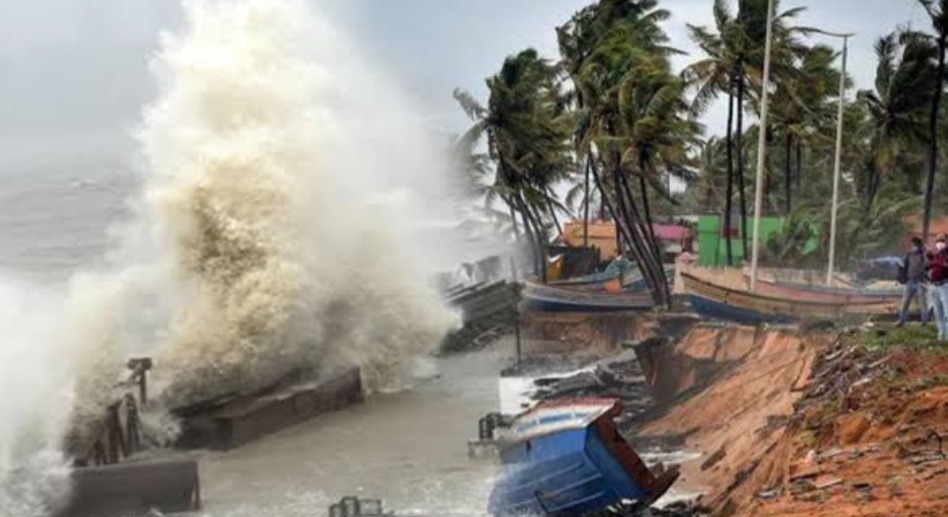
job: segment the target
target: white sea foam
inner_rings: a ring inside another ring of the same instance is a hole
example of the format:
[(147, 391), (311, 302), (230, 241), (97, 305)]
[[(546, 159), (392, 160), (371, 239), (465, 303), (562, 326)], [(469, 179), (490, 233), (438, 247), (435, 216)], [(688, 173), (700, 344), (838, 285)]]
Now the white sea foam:
[[(184, 29), (164, 35), (153, 65), (161, 94), (146, 110), (139, 133), (144, 174), (142, 195), (133, 201), (135, 218), (123, 226), (122, 243), (108, 257), (107, 265), (74, 277), (57, 305), (23, 298), (30, 288), (0, 288), (0, 322), (5, 325), (6, 342), (0, 349), (0, 418), (0, 515), (38, 515), (48, 510), (51, 494), (63, 495), (68, 472), (60, 445), (67, 430), (97, 417), (128, 357), (147, 355), (154, 358), (153, 385), (161, 408), (175, 407), (231, 391), (252, 391), (299, 370), (317, 375), (358, 364), (370, 390), (399, 384), (397, 376), (411, 370), (411, 360), (432, 350), (458, 319), (443, 307), (427, 281), (426, 256), (439, 250), (412, 240), (411, 218), (430, 214), (444, 169), (421, 126), (390, 80), (363, 59), (360, 52), (299, 0), (209, 0), (185, 2)], [(150, 428), (173, 434), (175, 426), (161, 415), (150, 415)]]

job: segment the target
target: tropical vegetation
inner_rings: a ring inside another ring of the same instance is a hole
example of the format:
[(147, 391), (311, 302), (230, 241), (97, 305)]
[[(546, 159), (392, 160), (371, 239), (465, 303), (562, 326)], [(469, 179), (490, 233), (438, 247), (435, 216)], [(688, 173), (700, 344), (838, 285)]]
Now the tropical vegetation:
[[(538, 278), (545, 274), (547, 250), (565, 217), (587, 221), (603, 218), (616, 222), (618, 247), (639, 264), (657, 304), (671, 303), (653, 223), (688, 215), (719, 214), (738, 245), (748, 248), (754, 174), (747, 165), (757, 162), (761, 90), (769, 89), (772, 109), (767, 125), (762, 212), (786, 218), (784, 228), (763, 245), (764, 260), (781, 266), (826, 262), (839, 102), (844, 105), (837, 257), (840, 268), (860, 259), (901, 249), (911, 220), (922, 220), (926, 236), (948, 190), (944, 177), (948, 150), (939, 144), (948, 114), (943, 98), (948, 37), (948, 0), (904, 0), (906, 17), (919, 5), (930, 16), (931, 26), (925, 32), (894, 23), (892, 33), (877, 36), (872, 43), (876, 59), (875, 81), (870, 85), (858, 84), (841, 74), (841, 41), (820, 35), (820, 28), (801, 26), (798, 21), (805, 8), (783, 9), (780, 0), (774, 0), (771, 80), (764, 85), (763, 69), (768, 0), (716, 0), (709, 6), (712, 26), (688, 26), (688, 41), (672, 41), (666, 27), (673, 14), (657, 0), (600, 0), (578, 11), (555, 30), (560, 54), (546, 59), (530, 48), (510, 56), (486, 82), (488, 96), (482, 105), (472, 94), (456, 89), (455, 97), (474, 124), (454, 144), (475, 193), (495, 220), (530, 249)], [(726, 121), (711, 120), (712, 106), (727, 107)], [(679, 48), (690, 43), (699, 50), (687, 56)], [(728, 262), (733, 262), (732, 240), (726, 238)], [(840, 100), (840, 83), (846, 87), (846, 96)], [(805, 247), (817, 235), (818, 247)]]

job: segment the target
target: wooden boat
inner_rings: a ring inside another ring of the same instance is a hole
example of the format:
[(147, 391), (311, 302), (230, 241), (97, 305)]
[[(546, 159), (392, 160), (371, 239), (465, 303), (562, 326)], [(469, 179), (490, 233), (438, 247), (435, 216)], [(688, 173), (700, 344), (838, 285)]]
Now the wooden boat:
[(801, 297), (777, 297), (756, 293), (752, 293), (747, 290), (723, 286), (700, 278), (691, 273), (682, 273), (684, 288), (693, 308), (701, 315), (715, 319), (727, 320), (748, 324), (771, 323), (791, 323), (802, 320), (833, 320), (849, 315), (889, 315), (897, 313), (897, 305), (885, 300), (866, 302), (831, 302), (808, 300)]
[(574, 278), (551, 282), (550, 285), (566, 287), (572, 287), (595, 286), (619, 279), (621, 273), (609, 271), (603, 271)]
[[(567, 280), (551, 282), (547, 285), (561, 288), (580, 291), (593, 292), (628, 292), (633, 293), (644, 292), (648, 290), (648, 285), (643, 275), (636, 269), (621, 276), (621, 284), (619, 274), (603, 272)], [(675, 274), (675, 267), (665, 267), (665, 276), (671, 284)]]
[(643, 310), (651, 309), (654, 305), (650, 295), (642, 293), (622, 293), (588, 292), (573, 290), (564, 288), (527, 283), (522, 294), (528, 308), (540, 312), (577, 312), (584, 313), (615, 312)]
[[(807, 270), (765, 269), (759, 271), (757, 282), (757, 293), (765, 296), (831, 303), (870, 303), (881, 302), (900, 303), (902, 296), (902, 289), (897, 287), (879, 288), (859, 288), (845, 276), (837, 275), (832, 286), (825, 285), (825, 272)], [(746, 268), (741, 271), (746, 281), (744, 285), (749, 286), (750, 270)], [(707, 273), (696, 275), (708, 279), (714, 278), (714, 273), (706, 269)], [(727, 287), (733, 287), (733, 283), (728, 283)]]
[(800, 284), (758, 279), (757, 286), (757, 293), (767, 296), (819, 302), (847, 304), (878, 303), (876, 302), (899, 304), (903, 295), (901, 289), (897, 290), (891, 289), (870, 289), (840, 288), (816, 285)]
[(489, 512), (496, 517), (590, 515), (606, 509), (634, 502), (636, 507), (649, 506), (666, 492), (679, 476), (677, 469), (651, 471), (618, 432), (613, 421), (622, 408), (618, 400), (611, 399), (566, 399), (543, 404), (515, 419), (508, 435), (502, 438), (501, 455), (502, 471), (492, 490), (489, 501)]

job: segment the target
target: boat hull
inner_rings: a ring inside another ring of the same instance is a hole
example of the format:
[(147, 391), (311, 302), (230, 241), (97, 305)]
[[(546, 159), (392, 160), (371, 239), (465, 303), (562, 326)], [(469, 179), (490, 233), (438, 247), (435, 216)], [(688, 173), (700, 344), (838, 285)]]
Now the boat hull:
[(652, 309), (655, 305), (648, 294), (622, 293), (604, 293), (575, 291), (556, 287), (528, 284), (523, 293), (523, 298), (528, 309), (539, 312), (601, 313), (635, 311), (642, 311)]
[(757, 323), (790, 323), (802, 320), (831, 320), (854, 315), (891, 315), (897, 311), (897, 305), (884, 299), (869, 301), (826, 302), (810, 300), (803, 295), (780, 297), (772, 296), (721, 286), (686, 273), (682, 274), (685, 291), (688, 295), (693, 307), (699, 314), (711, 318), (752, 324)]
[(501, 453), (504, 469), (490, 496), (489, 512), (496, 517), (548, 516), (561, 517), (590, 514), (627, 501), (638, 501), (647, 506), (666, 492), (679, 475), (675, 469), (655, 477), (634, 451), (617, 432), (612, 421), (620, 409), (616, 400), (598, 404), (606, 409), (579, 425), (571, 425), (569, 420), (587, 418), (568, 408), (563, 411), (540, 409), (540, 414), (532, 423), (540, 432), (531, 434), (504, 446)]
[(841, 304), (858, 304), (891, 303), (896, 304), (900, 302), (902, 294), (888, 291), (876, 293), (853, 290), (802, 285), (778, 282), (762, 281), (758, 280), (757, 293), (765, 296), (782, 297), (815, 302)]
[[(600, 273), (574, 279), (551, 282), (548, 286), (576, 291), (587, 292), (608, 292), (643, 293), (648, 290), (648, 285), (645, 279), (637, 270), (622, 277), (620, 284), (620, 275)], [(675, 268), (665, 268), (665, 274), (670, 283), (675, 277)]]

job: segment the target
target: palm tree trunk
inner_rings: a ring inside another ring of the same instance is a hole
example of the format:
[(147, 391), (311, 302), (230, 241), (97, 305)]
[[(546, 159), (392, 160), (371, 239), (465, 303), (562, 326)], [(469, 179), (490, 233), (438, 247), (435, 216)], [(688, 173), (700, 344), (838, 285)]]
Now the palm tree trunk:
[(584, 249), (589, 247), (588, 236), (589, 223), (590, 205), (590, 170), (592, 158), (591, 153), (588, 153), (585, 173), (584, 186), (584, 231), (583, 229)]
[(548, 239), (540, 217), (530, 206), (525, 199), (523, 201), (528, 219), (533, 226), (533, 230), (536, 240), (536, 246), (538, 258), (537, 260), (540, 267), (540, 276), (542, 284), (546, 284), (548, 280)]
[(552, 191), (546, 193), (546, 202), (547, 208), (555, 225), (558, 236), (564, 236), (563, 228), (560, 224), (555, 208), (552, 201)]
[(788, 215), (792, 212), (792, 162), (793, 134), (787, 130), (785, 148), (784, 189), (785, 187), (785, 214)]
[(734, 95), (729, 92), (728, 98), (729, 105), (726, 134), (727, 142), (727, 171), (724, 222), (724, 232), (726, 247), (726, 261), (728, 266), (733, 266), (733, 254), (731, 234), (734, 190), (733, 181), (734, 172), (733, 169), (733, 150), (734, 144), (733, 139)]
[(661, 248), (655, 234), (652, 216), (650, 208), (649, 199), (645, 177), (648, 172), (647, 158), (642, 154), (639, 161), (640, 174), (639, 177), (639, 185), (640, 193), (643, 205), (644, 215), (649, 238), (656, 255), (656, 259), (660, 265), (662, 262)]
[(603, 180), (594, 162), (590, 170), (596, 186), (600, 193), (603, 210), (608, 210), (616, 224), (617, 230), (617, 238), (621, 246), (623, 239), (627, 244), (627, 248), (634, 257), (652, 292), (653, 297), (659, 305), (669, 305), (670, 297), (663, 299), (663, 292), (657, 289), (660, 284), (659, 279), (655, 277), (653, 269), (647, 265), (651, 263), (648, 254), (641, 254), (641, 240), (637, 239), (634, 231), (631, 226), (631, 219), (627, 219), (619, 212), (625, 208), (619, 205), (623, 205), (622, 194), (617, 190), (617, 200), (613, 202), (605, 188)]
[(802, 157), (802, 143), (799, 138), (796, 143), (796, 172), (795, 176), (796, 188), (799, 195), (802, 183), (803, 170)]
[(510, 216), (512, 224), (515, 240), (520, 241), (520, 234), (519, 227), (516, 216), (516, 212), (513, 204), (505, 199), (505, 202), (508, 206), (510, 212)]
[(744, 260), (747, 260), (748, 248), (747, 207), (744, 168), (743, 131), (743, 103), (745, 90), (743, 77), (738, 79), (738, 94), (736, 102), (737, 120), (736, 137), (737, 159), (737, 168), (739, 197), (741, 216), (741, 235)]
[(948, 41), (944, 35), (938, 39), (939, 55), (939, 60), (937, 76), (930, 117), (929, 167), (925, 193), (924, 210), (923, 239), (927, 242), (929, 238), (931, 228), (932, 210), (935, 177), (938, 165), (938, 126), (940, 111), (940, 106), (944, 88), (946, 57), (946, 48)]
[(642, 226), (640, 218), (631, 196), (627, 183), (623, 181), (623, 175), (620, 162), (620, 157), (616, 155), (616, 164), (613, 170), (613, 177), (616, 187), (616, 194), (621, 213), (629, 229), (631, 249), (635, 255), (636, 261), (652, 293), (653, 299), (657, 305), (666, 305), (663, 289), (661, 287), (661, 281), (654, 264), (655, 257), (654, 252), (649, 249), (647, 233)]
[(534, 215), (522, 195), (518, 193), (515, 195), (523, 220), (524, 226), (530, 238), (534, 254), (534, 264), (536, 276), (540, 278), (541, 282), (545, 284), (547, 280), (547, 273), (545, 249), (542, 243), (542, 228), (538, 227), (534, 218)]
[(670, 309), (671, 294), (668, 287), (669, 283), (664, 271), (663, 262), (664, 264), (662, 249), (654, 231), (654, 223), (651, 212), (645, 176), (647, 168), (647, 161), (643, 159), (640, 165), (642, 173), (639, 177), (639, 184), (642, 200), (646, 225), (655, 255), (656, 264), (658, 271), (659, 284), (663, 292), (663, 296), (666, 301), (666, 306)]
[(626, 202), (626, 213), (636, 249), (639, 256), (638, 263), (652, 291), (656, 305), (670, 307), (670, 299), (667, 284), (661, 264), (660, 255), (657, 249), (651, 226), (637, 207), (628, 180), (621, 167), (621, 158), (617, 153), (615, 158), (617, 164), (614, 172), (617, 183), (617, 194)]
[(511, 197), (515, 199), (517, 204), (517, 212), (522, 219), (525, 234), (530, 245), (533, 258), (533, 267), (535, 277), (540, 278), (542, 277), (542, 269), (540, 259), (540, 254), (537, 245), (537, 239), (533, 232), (532, 226), (529, 222), (523, 203), (518, 194), (513, 194)]

